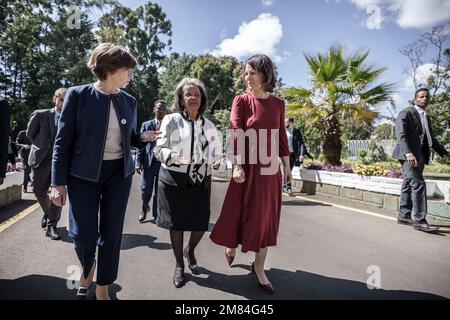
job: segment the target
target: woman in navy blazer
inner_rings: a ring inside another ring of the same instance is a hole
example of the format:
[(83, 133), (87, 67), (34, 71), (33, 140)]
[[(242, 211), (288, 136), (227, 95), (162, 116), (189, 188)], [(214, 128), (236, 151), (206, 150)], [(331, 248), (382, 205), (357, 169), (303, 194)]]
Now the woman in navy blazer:
[(105, 42), (94, 49), (89, 59), (88, 65), (98, 79), (96, 83), (69, 88), (64, 103), (54, 147), (52, 166), (52, 199), (56, 206), (64, 206), (68, 192), (70, 200), (69, 211), (69, 235), (73, 238), (76, 252), (83, 270), (77, 295), (81, 299), (85, 299), (89, 294), (96, 265), (96, 249), (98, 244), (96, 299), (109, 299), (108, 288), (117, 278), (123, 224), (134, 171), (134, 166), (131, 151), (131, 145), (140, 146), (140, 141), (153, 141), (157, 135), (157, 131), (149, 131), (136, 135), (136, 99), (120, 89), (127, 86), (131, 80), (136, 63), (135, 58), (121, 46)]

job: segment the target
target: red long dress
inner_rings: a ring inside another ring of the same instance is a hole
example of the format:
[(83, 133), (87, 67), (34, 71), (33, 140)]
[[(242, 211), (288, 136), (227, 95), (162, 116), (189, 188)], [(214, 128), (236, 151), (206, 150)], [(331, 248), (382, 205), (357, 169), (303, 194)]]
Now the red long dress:
[[(244, 183), (237, 183), (231, 179), (219, 218), (216, 223), (210, 237), (214, 243), (235, 249), (240, 243), (242, 252), (252, 251), (257, 252), (262, 248), (276, 245), (281, 211), (281, 174), (277, 157), (290, 156), (284, 122), (285, 111), (284, 102), (278, 98), (271, 96), (266, 99), (256, 98), (248, 92), (235, 98), (232, 105), (230, 120), (230, 129), (241, 129), (248, 133), (250, 128), (256, 130), (258, 143), (245, 142), (245, 163), (243, 167), (246, 179)], [(270, 174), (262, 174), (261, 170), (270, 166), (264, 159), (258, 156), (257, 160), (250, 164), (250, 150), (257, 150), (271, 156), (272, 161), (276, 161), (276, 169)], [(279, 153), (271, 152), (270, 128), (279, 133), (274, 140), (279, 146)], [(233, 154), (240, 154), (235, 142)], [(232, 139), (236, 142), (236, 137), (232, 135)], [(266, 139), (260, 139), (265, 135)]]

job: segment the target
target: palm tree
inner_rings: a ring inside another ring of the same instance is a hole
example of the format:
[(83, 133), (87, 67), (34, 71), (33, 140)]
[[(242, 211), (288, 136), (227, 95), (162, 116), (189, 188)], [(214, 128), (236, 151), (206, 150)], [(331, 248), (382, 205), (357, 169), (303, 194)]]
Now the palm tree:
[(313, 124), (322, 119), (324, 120), (322, 151), (326, 162), (333, 165), (341, 165), (340, 161), (342, 146), (341, 141), (340, 120), (350, 116), (356, 121), (369, 121), (375, 119), (379, 114), (370, 108), (382, 101), (389, 101), (392, 92), (393, 84), (384, 83), (373, 85), (387, 68), (378, 66), (371, 62), (366, 62), (369, 51), (361, 51), (345, 58), (343, 47), (329, 49), (326, 55), (318, 54), (314, 56), (305, 54), (309, 69), (312, 85), (312, 89), (296, 88), (291, 88), (283, 91), (283, 96), (288, 100), (288, 112), (306, 117), (308, 123)]

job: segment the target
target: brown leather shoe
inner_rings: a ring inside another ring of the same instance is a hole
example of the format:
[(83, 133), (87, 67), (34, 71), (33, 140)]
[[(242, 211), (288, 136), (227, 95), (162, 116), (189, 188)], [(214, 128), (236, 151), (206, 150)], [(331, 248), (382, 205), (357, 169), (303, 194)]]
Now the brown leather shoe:
[(408, 217), (402, 217), (398, 216), (397, 219), (397, 223), (399, 224), (412, 225), (413, 223), (413, 222), (411, 218), (412, 217), (406, 216)]
[(429, 225), (425, 219), (421, 220), (423, 221), (413, 223), (413, 228), (417, 230), (430, 233), (437, 232), (439, 229), (439, 227), (435, 226)]

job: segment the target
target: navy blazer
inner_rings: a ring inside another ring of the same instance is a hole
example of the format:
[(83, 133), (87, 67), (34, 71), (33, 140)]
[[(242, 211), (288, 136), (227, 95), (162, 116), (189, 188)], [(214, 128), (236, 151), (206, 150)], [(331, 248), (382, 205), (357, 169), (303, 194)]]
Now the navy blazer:
[(134, 97), (123, 91), (117, 94), (107, 95), (100, 92), (94, 88), (93, 83), (69, 88), (66, 95), (60, 119), (53, 152), (52, 171), (52, 185), (67, 185), (69, 175), (95, 182), (99, 181), (109, 120), (110, 106), (112, 100), (119, 121), (122, 135), (124, 159), (124, 178), (134, 173), (134, 165), (131, 153), (131, 145), (141, 147), (139, 136), (136, 132), (137, 116), (137, 105)]
[[(153, 149), (156, 145), (156, 140), (154, 141), (145, 143), (144, 147), (139, 149), (136, 155), (136, 167), (141, 167), (142, 165), (144, 170), (148, 170), (152, 164), (152, 162), (160, 164), (160, 161), (154, 157)], [(152, 131), (156, 131), (156, 123), (155, 119), (153, 119), (142, 123), (140, 133), (151, 130)]]
[(442, 156), (450, 154), (435, 138), (433, 133), (430, 119), (427, 114), (427, 120), (430, 133), (432, 140), (432, 146), (429, 146), (425, 131), (422, 125), (419, 112), (413, 107), (408, 107), (400, 112), (396, 120), (395, 126), (397, 138), (397, 143), (394, 149), (392, 157), (395, 159), (406, 160), (405, 154), (412, 153), (420, 163), (428, 164), (430, 159), (430, 153), (429, 148), (432, 147), (438, 154)]

